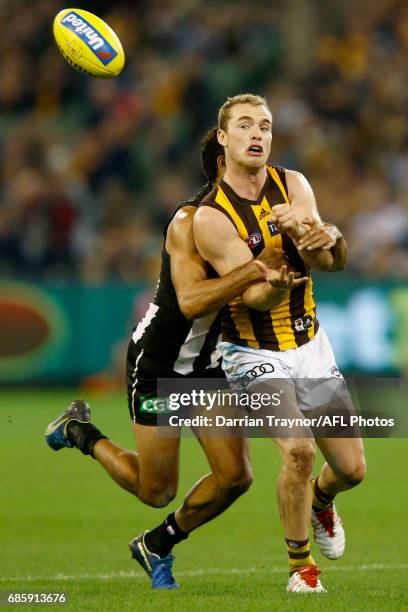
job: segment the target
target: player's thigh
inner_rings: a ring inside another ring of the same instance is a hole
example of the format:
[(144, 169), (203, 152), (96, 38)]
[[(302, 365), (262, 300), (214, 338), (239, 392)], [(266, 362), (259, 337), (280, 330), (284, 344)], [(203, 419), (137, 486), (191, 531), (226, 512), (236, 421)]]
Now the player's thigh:
[(250, 387), (249, 405), (253, 408), (250, 415), (262, 417), (264, 431), (273, 439), (283, 453), (286, 449), (295, 447), (299, 444), (296, 440), (310, 439), (313, 446), (313, 434), (298, 406), (295, 383), (291, 379), (285, 378), (268, 378)]
[(175, 428), (151, 425), (145, 425), (138, 423), (132, 423), (132, 428), (138, 453), (139, 463), (139, 477), (141, 482), (146, 483), (150, 483), (172, 485), (177, 488), (179, 473), (179, 455), (180, 439), (179, 430)]
[(299, 472), (309, 472), (313, 463), (315, 455), (315, 443), (313, 433), (309, 425), (304, 423), (305, 418), (298, 405), (295, 383), (290, 378), (267, 378), (251, 386), (249, 402), (253, 407), (253, 402), (270, 397), (269, 406), (262, 406), (250, 416), (261, 416), (263, 424), (263, 431), (275, 443), (279, 450), (285, 465)]
[(337, 476), (350, 484), (356, 484), (364, 478), (365, 472), (365, 456), (363, 442), (361, 438), (358, 437), (354, 438), (318, 438), (317, 443), (324, 457)]

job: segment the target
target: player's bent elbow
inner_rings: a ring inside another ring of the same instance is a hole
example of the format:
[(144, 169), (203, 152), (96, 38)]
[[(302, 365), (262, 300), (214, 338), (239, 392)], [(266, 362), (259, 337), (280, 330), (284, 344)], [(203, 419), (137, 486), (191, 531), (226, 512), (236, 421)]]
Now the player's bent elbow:
[(335, 261), (333, 261), (333, 265), (331, 267), (329, 271), (332, 272), (336, 272), (344, 270), (346, 267), (347, 262), (347, 258), (346, 257), (342, 260), (337, 262)]
[(182, 313), (187, 320), (191, 321), (197, 318), (199, 318), (208, 314), (206, 310), (202, 307), (202, 304), (198, 303), (187, 298), (182, 297), (178, 299), (179, 307)]
[(344, 270), (346, 266), (345, 263), (343, 264), (337, 264), (332, 266), (328, 271), (331, 272), (336, 272)]
[(195, 312), (187, 302), (184, 302), (179, 300), (179, 307), (182, 313), (187, 320), (192, 321), (195, 317)]

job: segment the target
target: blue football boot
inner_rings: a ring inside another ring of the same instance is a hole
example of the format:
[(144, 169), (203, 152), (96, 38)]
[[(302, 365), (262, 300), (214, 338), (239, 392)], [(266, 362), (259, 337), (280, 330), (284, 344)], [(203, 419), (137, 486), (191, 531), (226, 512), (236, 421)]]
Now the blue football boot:
[(150, 578), (153, 589), (176, 589), (180, 587), (172, 575), (172, 568), (175, 557), (172, 554), (162, 558), (157, 555), (150, 552), (146, 547), (144, 540), (146, 532), (145, 531), (128, 544), (133, 558), (139, 563), (146, 572)]
[(71, 448), (74, 446), (70, 441), (67, 434), (67, 426), (69, 422), (73, 420), (83, 422), (90, 422), (90, 406), (82, 400), (75, 400), (70, 403), (64, 413), (48, 425), (45, 434), (46, 443), (53, 449), (57, 451), (63, 448)]

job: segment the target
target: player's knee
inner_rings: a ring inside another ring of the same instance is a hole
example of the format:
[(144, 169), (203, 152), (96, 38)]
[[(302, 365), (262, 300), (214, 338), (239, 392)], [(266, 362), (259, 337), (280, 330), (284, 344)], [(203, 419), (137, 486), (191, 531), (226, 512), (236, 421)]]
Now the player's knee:
[(285, 465), (289, 468), (290, 472), (296, 477), (305, 478), (309, 478), (312, 471), (315, 458), (315, 445), (313, 440), (308, 440), (304, 441), (300, 441), (289, 448), (284, 456)]
[(245, 470), (223, 474), (218, 477), (218, 482), (219, 486), (229, 497), (236, 498), (248, 491), (253, 481), (252, 471), (247, 467)]
[(356, 486), (362, 482), (365, 476), (366, 472), (366, 463), (363, 457), (359, 462), (352, 465), (346, 470), (342, 471), (341, 478), (344, 483), (351, 487)]
[(167, 506), (175, 497), (177, 492), (176, 487), (171, 486), (167, 486), (162, 488), (158, 487), (151, 487), (144, 489), (143, 488), (138, 491), (138, 498), (145, 504), (157, 508), (161, 508)]

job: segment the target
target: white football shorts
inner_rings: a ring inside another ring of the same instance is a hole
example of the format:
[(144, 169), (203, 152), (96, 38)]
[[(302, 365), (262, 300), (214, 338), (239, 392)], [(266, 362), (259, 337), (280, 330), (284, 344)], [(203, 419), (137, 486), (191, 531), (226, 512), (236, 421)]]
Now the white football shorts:
[(315, 337), (305, 344), (299, 347), (282, 351), (274, 351), (240, 346), (227, 342), (221, 342), (218, 346), (223, 358), (222, 367), (232, 389), (236, 391), (247, 391), (258, 383), (271, 379), (284, 380), (294, 385), (298, 407), (302, 411), (311, 410), (332, 404), (333, 398), (349, 408), (351, 403), (345, 380), (339, 370), (328, 337), (320, 325)]

